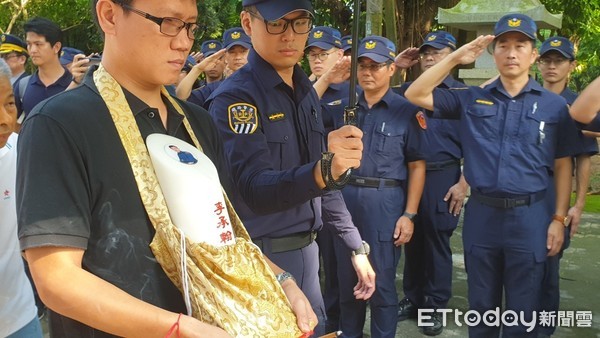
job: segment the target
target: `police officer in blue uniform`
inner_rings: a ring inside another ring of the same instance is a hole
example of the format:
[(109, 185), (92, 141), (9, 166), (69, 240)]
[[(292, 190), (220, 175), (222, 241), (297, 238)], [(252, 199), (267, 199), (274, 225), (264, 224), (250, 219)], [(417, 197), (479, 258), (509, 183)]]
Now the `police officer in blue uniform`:
[[(471, 196), (465, 210), (463, 240), (468, 281), (469, 308), (482, 315), (487, 311), (503, 307), (503, 292), (505, 308), (523, 314), (524, 321), (532, 321), (533, 311), (538, 310), (546, 256), (554, 256), (561, 250), (564, 234), (564, 219), (567, 214), (571, 184), (571, 147), (577, 143), (574, 122), (570, 119), (565, 99), (544, 89), (529, 76), (529, 70), (537, 57), (535, 43), (537, 26), (530, 17), (520, 14), (509, 14), (499, 19), (492, 35), (481, 36), (460, 48), (421, 75), (407, 90), (405, 95), (413, 103), (434, 111), (434, 115), (449, 118), (460, 118), (460, 130), (464, 159), (464, 175), (471, 188)], [(493, 40), (493, 58), (500, 74), (499, 78), (483, 88), (449, 89), (436, 88), (455, 65), (473, 63)], [(537, 336), (536, 328), (530, 331), (517, 317), (512, 324), (501, 327), (504, 337)], [(497, 337), (500, 333), (500, 326), (486, 325), (480, 320), (479, 325), (469, 328), (470, 337)], [(553, 171), (556, 188), (556, 203), (552, 206), (546, 202), (548, 186)]]
[[(437, 309), (445, 308), (452, 294), (452, 252), (450, 246), (450, 238), (457, 226), (459, 216), (468, 186), (461, 173), (460, 163), (462, 154), (458, 120), (440, 119), (429, 119), (427, 135), (428, 145), (426, 152), (426, 177), (424, 190), (415, 224), (415, 229), (412, 239), (405, 246), (405, 260), (403, 280), (403, 289), (405, 298), (400, 301), (398, 319), (417, 318), (417, 308)], [(439, 30), (428, 34), (419, 49), (420, 68), (423, 72), (432, 67), (456, 49), (456, 39), (449, 32)], [(438, 313), (434, 313), (431, 322), (435, 325), (422, 327), (426, 335), (439, 335), (443, 330), (442, 319)], [(462, 88), (466, 86), (449, 75), (440, 83), (439, 88)], [(407, 82), (395, 91), (402, 95), (412, 82)]]
[[(199, 76), (200, 68), (201, 67), (204, 74), (204, 82), (201, 83), (199, 87), (191, 91), (186, 99), (187, 101), (203, 107), (206, 100), (210, 95), (221, 83), (224, 77), (225, 63), (222, 57), (224, 54), (222, 42), (217, 40), (207, 40), (202, 43), (201, 48), (205, 63), (201, 62), (189, 73), (196, 78)], [(220, 58), (209, 64), (206, 64), (213, 55)], [(179, 87), (178, 91), (183, 95), (185, 94)]]
[[(349, 97), (349, 82), (345, 80), (341, 82), (335, 77), (335, 73), (330, 70), (342, 59), (343, 55), (340, 32), (334, 28), (326, 26), (317, 26), (310, 31), (306, 50), (307, 56), (312, 74), (317, 78), (314, 86), (320, 98), (322, 106), (330, 106), (323, 110), (323, 117), (326, 133), (334, 129), (334, 120), (336, 117), (343, 122), (343, 110), (342, 99)], [(345, 58), (345, 67), (349, 69), (349, 59)]]
[(594, 132), (600, 132), (600, 100), (598, 97), (598, 92), (600, 92), (600, 76), (593, 81), (586, 88), (571, 106), (570, 113), (574, 120), (581, 124), (583, 129)]
[[(306, 53), (312, 75), (317, 78), (313, 86), (320, 98), (323, 119), (326, 135), (331, 131), (343, 125), (344, 104), (343, 100), (349, 97), (349, 83), (344, 75), (347, 71), (340, 78), (336, 73), (334, 67), (343, 67), (350, 69), (349, 59), (338, 65), (343, 56), (340, 32), (334, 28), (326, 26), (317, 26), (309, 32)], [(337, 258), (333, 242), (336, 237), (332, 227), (325, 227), (318, 233), (317, 240), (321, 260), (323, 264), (322, 269), (324, 276), (324, 300), (327, 317), (327, 332), (337, 330), (339, 323), (339, 292), (337, 268)], [(333, 123), (336, 118), (338, 123)]]
[(252, 46), (250, 37), (245, 33), (241, 27), (235, 27), (227, 29), (223, 34), (223, 46), (226, 50), (225, 57), (225, 62), (226, 66), (225, 73), (225, 77), (229, 76), (247, 63), (248, 52)]
[(346, 35), (341, 38), (342, 42), (342, 48), (344, 52), (344, 55), (348, 56), (351, 54), (352, 48), (352, 35)]
[(367, 257), (368, 249), (353, 223), (339, 191), (347, 181), (348, 169), (359, 166), (362, 153), (361, 131), (357, 127), (345, 126), (328, 134), (328, 151), (324, 152), (324, 130), (318, 98), (309, 80), (297, 63), (303, 56), (308, 33), (312, 27), (312, 6), (309, 0), (244, 0), (240, 24), (251, 38), (253, 47), (248, 57), (248, 63), (224, 81), (209, 98), (209, 111), (223, 136), (225, 151), (231, 165), (231, 173), (237, 193), (232, 196), (233, 202), (252, 239), (271, 260), (292, 274), (306, 295), (319, 319), (319, 325), (316, 330), (317, 336), (324, 331), (325, 314), (318, 276), (318, 247), (314, 241), (316, 233), (324, 222), (332, 226), (350, 250), (354, 250), (353, 263), (360, 278), (354, 293), (360, 299), (370, 298), (375, 286), (375, 275)]
[[(343, 190), (344, 200), (361, 235), (371, 245), (371, 260), (377, 275), (377, 285), (375, 293), (369, 302), (371, 313), (371, 337), (394, 337), (396, 332), (398, 308), (397, 295), (395, 284), (397, 266), (401, 255), (401, 245), (407, 243), (411, 237), (425, 179), (425, 160), (426, 140), (424, 136), (427, 125), (424, 113), (390, 88), (390, 81), (395, 71), (395, 46), (390, 40), (379, 36), (367, 36), (360, 44), (358, 52), (358, 79), (363, 91), (358, 98), (358, 125), (363, 132), (363, 157), (360, 168), (353, 170), (348, 186)], [(338, 258), (340, 277), (340, 329), (345, 337), (362, 337), (363, 327), (365, 322), (366, 302), (354, 299), (352, 295), (352, 288), (356, 281), (347, 248), (343, 248), (347, 253)]]
[(11, 85), (12, 85), (22, 78), (28, 75), (25, 69), (26, 62), (29, 56), (27, 52), (27, 46), (19, 37), (9, 34), (0, 34), (0, 57), (6, 61), (11, 70)]
[[(557, 255), (550, 257), (546, 260), (546, 267), (543, 282), (541, 302), (541, 309), (551, 314), (558, 314), (560, 296), (559, 283), (559, 263), (565, 249), (569, 246), (571, 237), (577, 230), (585, 203), (585, 199), (589, 182), (591, 166), (591, 157), (599, 152), (596, 137), (586, 137), (580, 129), (577, 132), (580, 143), (574, 150), (575, 155), (573, 159), (576, 179), (576, 194), (575, 203), (569, 210), (567, 214), (570, 219), (570, 224), (565, 229), (565, 238), (562, 249)], [(541, 72), (544, 88), (562, 96), (566, 101), (571, 106), (578, 96), (567, 87), (569, 75), (576, 67), (575, 54), (573, 44), (565, 37), (555, 36), (545, 40), (540, 49), (540, 56), (538, 60), (538, 68)], [(547, 326), (540, 326), (538, 337), (548, 337), (555, 333), (556, 321)]]

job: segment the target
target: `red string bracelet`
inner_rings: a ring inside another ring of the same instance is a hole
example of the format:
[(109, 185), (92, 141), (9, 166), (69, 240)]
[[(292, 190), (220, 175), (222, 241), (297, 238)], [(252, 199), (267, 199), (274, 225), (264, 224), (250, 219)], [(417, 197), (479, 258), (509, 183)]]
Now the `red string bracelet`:
[(165, 338), (170, 338), (172, 334), (176, 332), (177, 336), (177, 338), (180, 338), (180, 329), (179, 331), (180, 325), (180, 319), (182, 315), (183, 314), (179, 313), (177, 320), (171, 327), (170, 329), (165, 336)]

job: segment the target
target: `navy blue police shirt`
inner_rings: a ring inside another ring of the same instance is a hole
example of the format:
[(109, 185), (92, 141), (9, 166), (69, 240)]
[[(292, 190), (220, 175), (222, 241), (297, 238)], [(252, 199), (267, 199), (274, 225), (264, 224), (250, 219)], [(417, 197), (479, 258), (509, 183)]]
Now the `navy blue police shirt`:
[(299, 66), (295, 66), (293, 75), (294, 91), (285, 83), (272, 66), (259, 56), (255, 51), (251, 50), (248, 57), (248, 63), (223, 82), (208, 99), (209, 111), (223, 136), (225, 151), (230, 161), (232, 178), (238, 191), (233, 197), (234, 204), (252, 238), (269, 237), (281, 237), (296, 233), (320, 229), (324, 221), (334, 226), (349, 248), (355, 249), (361, 246), (361, 238), (351, 220), (340, 191), (326, 192), (318, 188), (312, 172), (324, 149), (324, 130), (319, 100), (308, 78)]
[(339, 84), (331, 84), (323, 94), (321, 98), (322, 115), (325, 131), (325, 135), (334, 130), (336, 125), (343, 125), (343, 120), (345, 104), (343, 100), (349, 97), (350, 86), (348, 80)]
[[(459, 131), (460, 121), (453, 119), (427, 119), (427, 131), (425, 134), (429, 146), (426, 150), (425, 160), (429, 163), (441, 162), (453, 160), (459, 160), (463, 157)], [(437, 88), (465, 88), (466, 85), (456, 80), (449, 74)], [(405, 92), (412, 83), (412, 81), (403, 84), (402, 86), (392, 88), (395, 92), (403, 96)], [(427, 110), (422, 110), (431, 118), (432, 112)]]
[(460, 89), (446, 89), (436, 88), (433, 93), (434, 103), (434, 116), (461, 119), (460, 129), (464, 158), (464, 175), (471, 188), (483, 193), (497, 196), (530, 194), (546, 189), (555, 159), (573, 155), (572, 150), (577, 143), (574, 121), (570, 118), (565, 100), (561, 97), (542, 88), (540, 84), (530, 78), (524, 89), (516, 97), (511, 97), (505, 90), (499, 79), (482, 88), (472, 86)]
[(205, 106), (206, 101), (210, 96), (215, 89), (222, 83), (222, 79), (218, 81), (215, 81), (204, 85), (191, 91), (190, 95), (187, 101), (195, 104), (202, 107), (209, 108)]
[(363, 92), (359, 97), (358, 104), (358, 114), (359, 126), (363, 133), (362, 139), (364, 148), (360, 167), (352, 171), (353, 175), (367, 177), (372, 177), (399, 180), (403, 181), (408, 179), (407, 163), (424, 159), (427, 147), (427, 142), (425, 130), (428, 126), (424, 116), (421, 111), (421, 123), (416, 116), (420, 109), (409, 102), (403, 97), (389, 89), (379, 102), (369, 108)]
[[(580, 146), (575, 150), (575, 156), (582, 155), (586, 155), (586, 154), (591, 156), (597, 154), (599, 150), (597, 141), (595, 137), (586, 137), (580, 129), (577, 132), (580, 142)], [(568, 105), (572, 105), (576, 99), (578, 95), (572, 91), (567, 87), (562, 91), (560, 95), (566, 100)]]

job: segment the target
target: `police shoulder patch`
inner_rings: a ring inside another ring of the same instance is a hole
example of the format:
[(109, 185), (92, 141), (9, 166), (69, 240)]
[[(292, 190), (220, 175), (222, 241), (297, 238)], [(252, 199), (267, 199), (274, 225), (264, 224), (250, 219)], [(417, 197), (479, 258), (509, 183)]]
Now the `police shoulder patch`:
[(426, 130), (427, 128), (427, 124), (425, 116), (426, 115), (422, 112), (424, 111), (420, 111), (416, 114), (416, 118), (421, 129)]
[(228, 112), (229, 124), (232, 131), (237, 134), (253, 134), (258, 127), (258, 112), (256, 107), (248, 103), (234, 103), (228, 107)]

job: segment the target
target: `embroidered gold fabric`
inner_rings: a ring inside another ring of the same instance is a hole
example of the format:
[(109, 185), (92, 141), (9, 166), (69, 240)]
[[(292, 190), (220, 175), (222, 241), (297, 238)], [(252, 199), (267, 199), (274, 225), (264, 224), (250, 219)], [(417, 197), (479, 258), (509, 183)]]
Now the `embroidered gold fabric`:
[[(235, 244), (217, 247), (203, 243), (193, 243), (182, 237), (170, 218), (166, 203), (153, 168), (151, 160), (133, 115), (120, 86), (101, 64), (93, 76), (96, 85), (109, 110), (130, 162), (143, 203), (156, 232), (155, 236), (150, 246), (157, 260), (171, 280), (183, 292), (182, 282), (181, 259), (183, 255), (186, 260), (189, 279), (189, 287), (193, 316), (202, 321), (222, 328), (235, 337), (299, 337), (303, 334), (297, 327), (296, 318), (282, 289), (259, 249), (254, 245), (225, 193), (224, 196), (236, 238)], [(184, 125), (197, 148), (202, 149), (182, 109), (163, 87), (162, 92), (176, 109), (178, 113), (184, 116)], [(181, 253), (181, 240), (186, 240), (186, 253)]]

